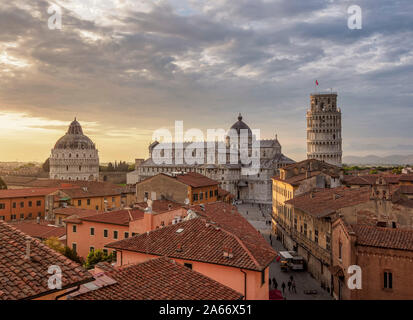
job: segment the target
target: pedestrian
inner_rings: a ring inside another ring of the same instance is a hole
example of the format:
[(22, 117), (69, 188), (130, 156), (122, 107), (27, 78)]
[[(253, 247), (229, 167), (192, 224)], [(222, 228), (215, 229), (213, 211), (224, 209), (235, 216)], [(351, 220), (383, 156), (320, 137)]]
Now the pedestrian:
[(290, 279), (288, 282), (288, 291), (291, 292), (291, 287), (292, 283)]
[(272, 243), (272, 239), (270, 239), (270, 241), (271, 247), (273, 244)]
[(285, 293), (285, 288), (286, 286), (284, 282), (283, 281), (281, 286), (283, 294)]
[(278, 288), (278, 284), (275, 278), (273, 278), (273, 285), (275, 290), (279, 289)]
[(294, 280), (292, 282), (292, 289), (294, 293), (297, 293), (296, 288), (296, 284)]
[(293, 275), (290, 275), (290, 280), (293, 281), (294, 279), (293, 280)]
[(269, 286), (271, 289), (271, 278), (269, 278)]
[(272, 240), (272, 235), (270, 233), (270, 240)]
[(248, 209), (246, 212), (247, 216), (248, 214)]

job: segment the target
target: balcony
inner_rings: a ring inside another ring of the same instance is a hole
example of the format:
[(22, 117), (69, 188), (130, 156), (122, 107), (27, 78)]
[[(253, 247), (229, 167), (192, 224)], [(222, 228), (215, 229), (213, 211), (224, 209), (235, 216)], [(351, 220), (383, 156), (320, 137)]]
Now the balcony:
[(320, 260), (325, 264), (330, 265), (331, 263), (331, 252), (321, 247), (316, 243), (309, 239), (303, 234), (293, 229), (291, 235), (293, 238), (297, 243), (308, 251), (312, 253), (316, 258)]

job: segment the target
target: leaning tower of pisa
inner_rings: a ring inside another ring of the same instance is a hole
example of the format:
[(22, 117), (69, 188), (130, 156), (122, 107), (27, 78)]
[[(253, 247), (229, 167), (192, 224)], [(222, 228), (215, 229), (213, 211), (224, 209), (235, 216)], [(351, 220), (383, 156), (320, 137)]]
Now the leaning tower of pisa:
[(307, 158), (320, 160), (334, 165), (341, 166), (342, 162), (342, 138), (341, 133), (342, 129), (341, 122), (341, 110), (337, 106), (337, 93), (333, 92), (328, 93), (319, 93), (311, 94), (310, 99), (310, 108), (307, 112), (306, 116), (307, 122)]

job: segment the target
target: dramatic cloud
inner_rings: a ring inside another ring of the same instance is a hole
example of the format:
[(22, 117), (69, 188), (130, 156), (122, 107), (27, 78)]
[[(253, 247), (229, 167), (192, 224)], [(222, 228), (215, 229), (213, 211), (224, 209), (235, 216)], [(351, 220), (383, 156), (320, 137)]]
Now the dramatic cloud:
[[(270, 138), (277, 132), (286, 154), (298, 160), (304, 158), (306, 145), (305, 113), (316, 78), (323, 90), (337, 90), (343, 114), (344, 155), (363, 155), (374, 148), (378, 155), (393, 153), (412, 153), (411, 144), (413, 113), (411, 80), (413, 76), (413, 2), (409, 0), (390, 1), (382, 0), (365, 0), (360, 2), (363, 18), (362, 30), (350, 30), (347, 26), (347, 10), (355, 1), (313, 0), (160, 0), (156, 1), (108, 0), (26, 1), (19, 0), (0, 4), (0, 112), (9, 114), (9, 119), (23, 114), (23, 123), (29, 118), (46, 132), (36, 134), (33, 127), (17, 130), (16, 126), (4, 125), (2, 130), (9, 133), (0, 140), (0, 160), (27, 159), (41, 160), (47, 157), (55, 141), (66, 129), (60, 126), (77, 116), (86, 131), (97, 143), (103, 160), (126, 159), (145, 156), (152, 131), (161, 127), (173, 128), (175, 120), (183, 120), (186, 128), (228, 128), (236, 119), (238, 112), (242, 112), (245, 120), (252, 128), (261, 128), (261, 137)], [(62, 7), (62, 30), (48, 29), (48, 9), (52, 2)]]

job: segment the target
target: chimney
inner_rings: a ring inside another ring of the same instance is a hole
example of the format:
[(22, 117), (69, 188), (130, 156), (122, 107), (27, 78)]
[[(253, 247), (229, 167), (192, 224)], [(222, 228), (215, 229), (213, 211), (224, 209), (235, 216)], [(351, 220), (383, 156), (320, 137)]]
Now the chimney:
[(178, 252), (182, 252), (182, 246), (179, 242), (177, 245), (176, 251)]

